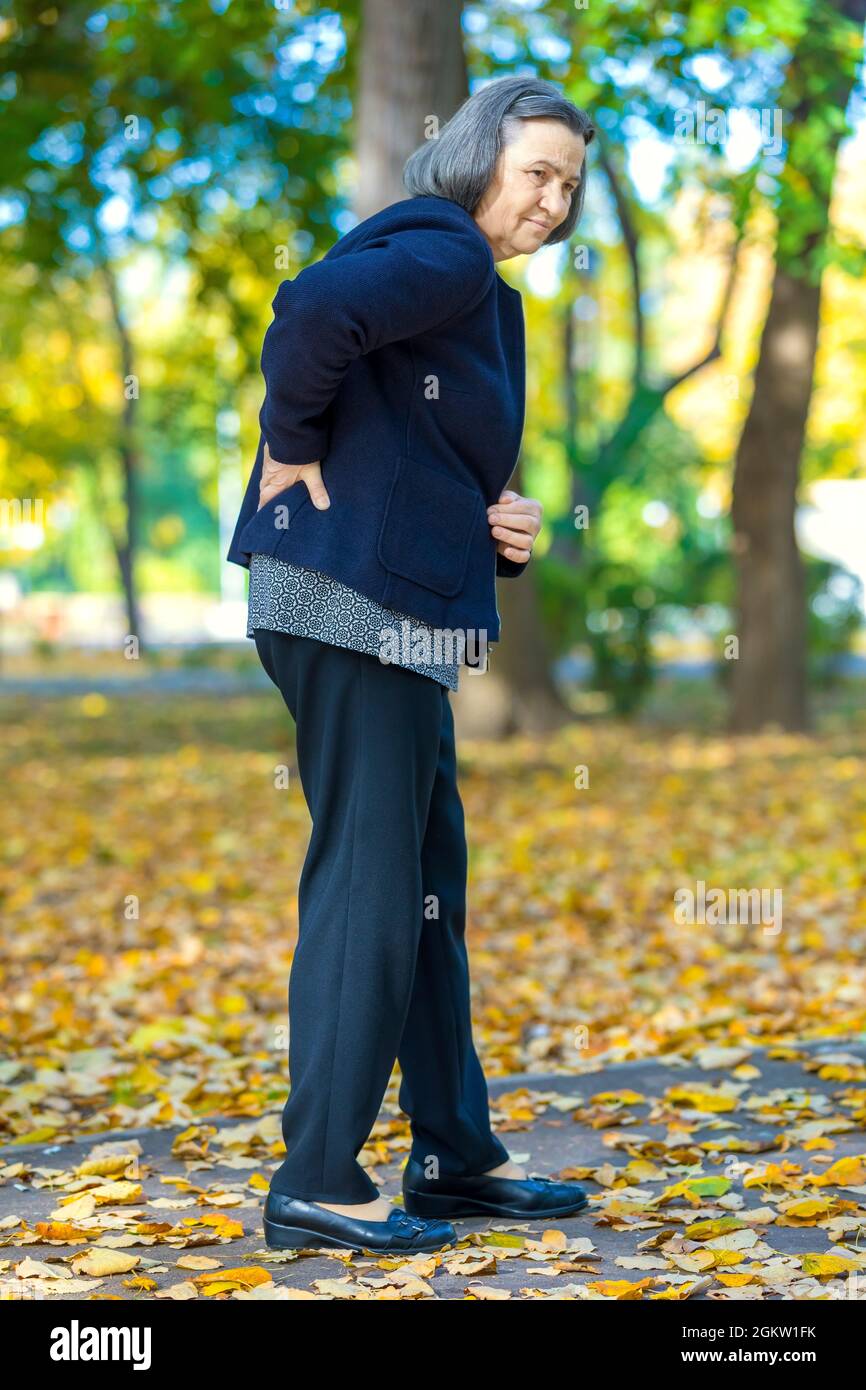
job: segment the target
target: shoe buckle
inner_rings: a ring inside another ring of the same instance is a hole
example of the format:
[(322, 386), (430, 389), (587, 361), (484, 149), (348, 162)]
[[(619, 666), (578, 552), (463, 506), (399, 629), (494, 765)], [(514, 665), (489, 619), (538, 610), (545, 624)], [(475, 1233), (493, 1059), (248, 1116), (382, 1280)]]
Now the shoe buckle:
[(416, 1232), (420, 1232), (424, 1230), (427, 1223), (423, 1219), (401, 1210), (400, 1215), (403, 1223)]

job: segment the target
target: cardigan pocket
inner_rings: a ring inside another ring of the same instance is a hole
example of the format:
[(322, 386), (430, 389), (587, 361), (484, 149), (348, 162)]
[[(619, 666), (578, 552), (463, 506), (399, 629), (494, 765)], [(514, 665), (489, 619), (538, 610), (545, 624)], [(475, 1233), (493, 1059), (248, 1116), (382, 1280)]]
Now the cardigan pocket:
[(393, 573), (447, 597), (455, 596), (463, 588), (471, 543), (483, 498), (479, 491), (405, 454), (398, 458), (378, 538), (377, 555), (384, 567)]
[(312, 500), (305, 482), (299, 480), (273, 497), (253, 515), (244, 527), (238, 539), (238, 545), (245, 554), (261, 553), (275, 555), (281, 541), (290, 529), (292, 521), (303, 506)]

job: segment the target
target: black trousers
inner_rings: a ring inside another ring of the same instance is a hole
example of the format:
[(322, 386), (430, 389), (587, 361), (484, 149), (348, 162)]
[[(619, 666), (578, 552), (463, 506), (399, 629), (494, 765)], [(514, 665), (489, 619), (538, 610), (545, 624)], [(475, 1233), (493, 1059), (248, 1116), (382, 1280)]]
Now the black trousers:
[(507, 1160), (508, 1152), (490, 1130), (486, 1081), (472, 1041), (468, 963), (465, 944), (467, 855), (463, 809), (457, 786), (453, 716), (446, 688), (433, 680), (365, 654), (304, 637), (255, 629), (258, 656), (295, 720), (299, 774), (313, 825), (299, 886), (299, 936), (288, 987), (290, 1093), (281, 1118), (287, 1157), (272, 1177), (271, 1190), (306, 1199), (351, 1204), (372, 1200), (378, 1191), (356, 1159), (378, 1116), (396, 1058), (401, 1068), (400, 1106), (411, 1119), (412, 1154), (434, 1174), (477, 1175)]

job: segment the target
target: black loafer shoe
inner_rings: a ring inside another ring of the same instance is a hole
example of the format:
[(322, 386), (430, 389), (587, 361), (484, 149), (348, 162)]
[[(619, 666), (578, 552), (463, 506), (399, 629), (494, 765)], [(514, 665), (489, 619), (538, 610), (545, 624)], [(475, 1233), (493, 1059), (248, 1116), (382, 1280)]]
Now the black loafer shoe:
[(587, 1193), (579, 1184), (533, 1175), (523, 1180), (486, 1175), (456, 1177), (446, 1174), (437, 1179), (426, 1179), (422, 1164), (410, 1157), (402, 1174), (405, 1210), (417, 1216), (447, 1218), (466, 1216), (512, 1216), (530, 1219), (569, 1216), (588, 1207)]
[(441, 1219), (426, 1220), (395, 1207), (385, 1222), (351, 1218), (310, 1202), (271, 1191), (266, 1198), (264, 1209), (264, 1230), (267, 1247), (277, 1249), (319, 1247), (350, 1249), (375, 1253), (401, 1253), (428, 1252), (456, 1242), (458, 1238), (453, 1226)]

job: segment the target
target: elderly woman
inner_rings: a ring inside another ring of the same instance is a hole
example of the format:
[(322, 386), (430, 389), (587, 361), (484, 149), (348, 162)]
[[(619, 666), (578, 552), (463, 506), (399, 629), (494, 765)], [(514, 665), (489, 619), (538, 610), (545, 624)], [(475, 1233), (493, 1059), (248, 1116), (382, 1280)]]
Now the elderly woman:
[[(584, 153), (595, 132), (587, 116), (543, 80), (507, 78), (484, 85), (404, 167), (409, 196), (353, 227), (321, 260), (278, 288), (261, 358), (266, 387), (259, 448), (227, 558), (251, 569), (248, 634), (295, 721), (298, 767), (313, 827), (299, 886), (299, 938), (289, 979), (290, 1091), (281, 1122), (287, 1156), (272, 1178), (263, 1216), (270, 1247), (322, 1246), (396, 1252), (427, 1251), (457, 1240), (450, 1217), (561, 1218), (588, 1205), (580, 1186), (526, 1174), (491, 1131), (485, 1079), (473, 1044), (465, 931), (467, 853), (450, 702), (460, 665), (484, 666), (486, 647), (500, 636), (494, 579), (521, 574), (541, 525), (541, 504), (504, 489), (517, 461), (524, 420), (524, 326), (521, 296), (493, 269), (496, 263), (569, 238), (584, 206)], [(357, 1159), (378, 1115), (396, 1058), (401, 1068), (400, 1104), (411, 1120), (412, 1146), (403, 1177), (403, 1209), (383, 1198)]]

